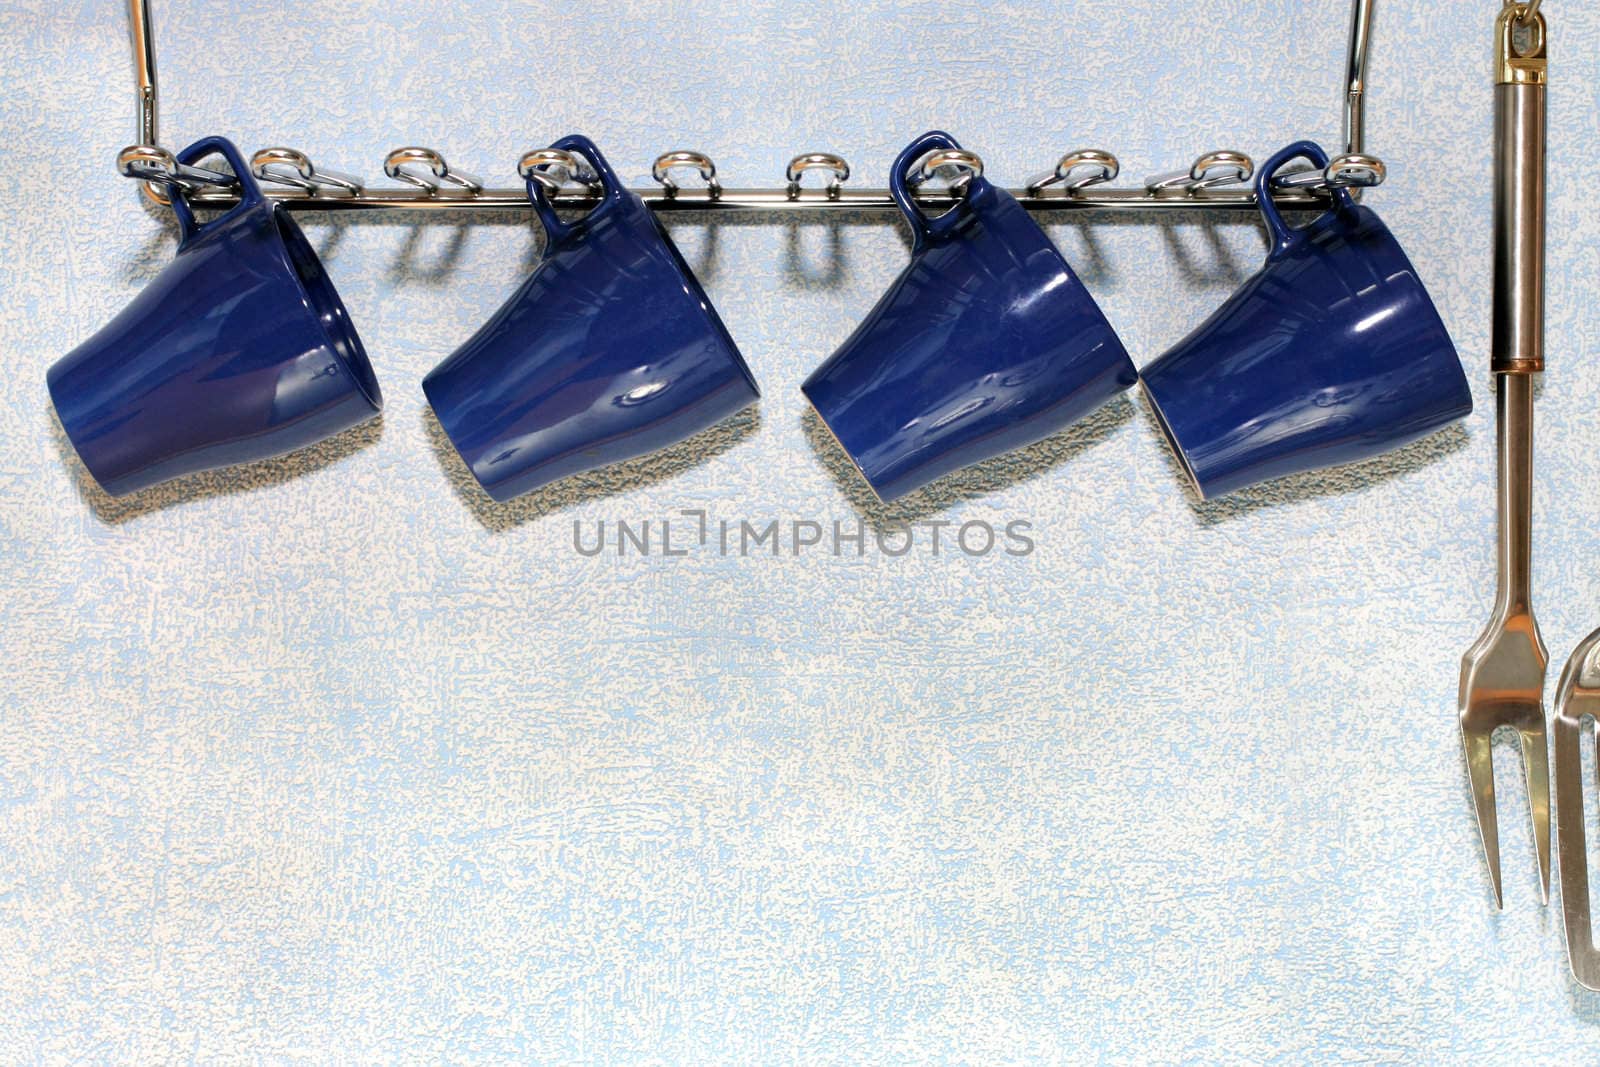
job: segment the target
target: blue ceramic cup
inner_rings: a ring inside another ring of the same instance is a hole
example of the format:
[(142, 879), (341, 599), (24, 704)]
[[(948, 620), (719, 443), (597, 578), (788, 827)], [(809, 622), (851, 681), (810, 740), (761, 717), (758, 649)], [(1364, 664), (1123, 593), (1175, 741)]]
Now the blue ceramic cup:
[(1272, 241), (1264, 267), (1198, 328), (1142, 371), (1143, 385), (1162, 427), (1202, 498), (1211, 498), (1271, 478), (1369, 458), (1427, 434), (1471, 413), (1470, 389), (1455, 348), (1438, 313), (1399, 244), (1373, 211), (1355, 203), (1346, 190), (1335, 190), (1333, 207), (1300, 230), (1288, 227), (1270, 196), (1273, 176), (1285, 163), (1304, 158), (1323, 168), (1329, 159), (1317, 144), (1302, 140), (1283, 149), (1261, 166), (1254, 187)]
[(491, 320), (425, 378), (422, 386), (443, 429), (483, 488), (497, 501), (509, 500), (562, 477), (658, 450), (708, 427), (758, 400), (758, 387), (730, 335), (667, 233), (639, 197), (625, 189), (590, 139), (573, 134), (550, 146), (583, 157), (600, 183), (599, 203), (584, 218), (568, 224), (559, 219), (542, 184), (529, 178), (527, 192), (548, 236), (541, 263)]
[(308, 242), (284, 209), (265, 199), (234, 144), (212, 136), (187, 147), (176, 158), (187, 165), (217, 154), (226, 159), (238, 180), (240, 203), (212, 222), (197, 223), (180, 190), (170, 198), (182, 232), (176, 258), (113, 320), (48, 370), (48, 387), (63, 428), (89, 472), (109, 495), (123, 495), (188, 473), (267, 458), (307, 446), (375, 416), (382, 406), (380, 389), (347, 312)]
[(957, 205), (934, 219), (922, 214), (908, 190), (909, 174), (931, 150), (960, 148), (950, 135), (935, 130), (916, 139), (897, 157), (889, 186), (915, 234), (911, 261), (857, 329), (801, 386), (806, 397), (881, 500), (892, 500), (960, 468), (1040, 440), (1081, 418), (1138, 380), (1136, 370), (1107, 320), (1051, 241), (1014, 198), (979, 175), (971, 176)]

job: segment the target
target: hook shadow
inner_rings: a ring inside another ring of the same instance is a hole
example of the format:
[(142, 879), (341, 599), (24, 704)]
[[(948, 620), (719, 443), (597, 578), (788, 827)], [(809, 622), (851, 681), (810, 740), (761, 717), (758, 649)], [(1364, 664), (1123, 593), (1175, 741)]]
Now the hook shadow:
[(426, 266), (419, 266), (415, 262), (423, 234), (422, 228), (413, 227), (407, 233), (401, 248), (388, 272), (391, 280), (397, 282), (415, 278), (426, 284), (440, 284), (447, 281), (460, 261), (472, 223), (468, 220), (460, 220), (456, 224), (434, 262)]
[(1168, 225), (1161, 227), (1161, 233), (1169, 255), (1175, 261), (1179, 274), (1194, 288), (1222, 287), (1237, 288), (1250, 274), (1238, 261), (1232, 250), (1223, 239), (1215, 219), (1199, 218), (1199, 229), (1209, 253), (1207, 263), (1198, 263), (1180, 238), (1179, 225)]
[(309, 447), (290, 453), (244, 465), (194, 473), (121, 497), (112, 497), (101, 488), (82, 463), (52, 407), (50, 416), (52, 441), (64, 466), (70, 471), (77, 494), (103, 524), (116, 526), (179, 504), (210, 498), (224, 497), (282, 484), (332, 465), (378, 442), (383, 432), (382, 414)]
[(503, 503), (495, 502), (482, 488), (457, 451), (429, 405), (422, 410), (423, 429), (435, 458), (451, 483), (452, 490), (483, 528), (499, 534), (577, 505), (628, 492), (669, 480), (722, 454), (756, 434), (761, 424), (760, 405), (753, 405), (668, 448), (641, 457), (574, 474), (525, 495)]
[(1465, 448), (1470, 438), (1461, 423), (1457, 422), (1390, 452), (1363, 461), (1280, 477), (1212, 500), (1203, 500), (1170, 447), (1165, 444), (1165, 434), (1147, 403), (1140, 406), (1143, 419), (1154, 436), (1163, 442), (1162, 457), (1173, 480), (1177, 482), (1191, 511), (1201, 526), (1209, 527), (1278, 506), (1344, 494), (1362, 487), (1414, 473)]
[(1089, 449), (1109, 439), (1132, 418), (1132, 404), (1124, 393), (1065, 429), (1030, 445), (951, 473), (910, 494), (887, 503), (879, 499), (817, 413), (808, 407), (802, 416), (802, 430), (810, 446), (858, 514), (874, 529), (882, 530), (918, 520), (966, 502), (1024, 482), (1067, 463)]
[(783, 269), (786, 280), (791, 287), (807, 290), (834, 290), (839, 288), (845, 278), (847, 253), (843, 238), (842, 225), (839, 219), (831, 218), (825, 221), (825, 240), (821, 255), (826, 264), (820, 271), (807, 264), (802, 242), (802, 227), (793, 220), (786, 226), (783, 259)]
[[(1075, 232), (1075, 244), (1085, 252), (1082, 257), (1071, 257), (1069, 262), (1081, 281), (1087, 285), (1111, 285), (1116, 277), (1115, 268), (1107, 257), (1102, 243), (1096, 233), (1096, 227), (1083, 213), (1073, 213), (1057, 225), (1070, 226)], [(1059, 248), (1062, 242), (1051, 237)]]
[[(702, 281), (713, 279), (717, 276), (720, 258), (720, 227), (716, 218), (712, 217), (704, 220), (697, 225), (692, 223), (675, 223), (664, 228), (695, 276)], [(701, 234), (697, 256), (698, 264), (691, 262), (690, 251), (686, 251), (676, 233), (689, 229), (698, 230)]]

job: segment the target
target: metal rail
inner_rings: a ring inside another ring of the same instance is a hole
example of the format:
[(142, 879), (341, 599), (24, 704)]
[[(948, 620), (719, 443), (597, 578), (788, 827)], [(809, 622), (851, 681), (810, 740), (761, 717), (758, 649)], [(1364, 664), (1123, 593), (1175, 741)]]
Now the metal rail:
[[(345, 175), (318, 171), (303, 153), (280, 146), (261, 150), (251, 160), (267, 196), (297, 210), (407, 210), (424, 212), (531, 208), (524, 188), (485, 188), (474, 176), (453, 170), (432, 149), (410, 146), (392, 151), (383, 163), (386, 176), (402, 184), (373, 188)], [(1249, 157), (1233, 151), (1206, 152), (1187, 168), (1149, 177), (1139, 186), (1108, 187), (1120, 168), (1111, 153), (1090, 149), (1066, 154), (1056, 168), (1009, 192), (1031, 211), (1253, 209), (1257, 200), (1249, 185), (1255, 168)], [(806, 153), (791, 161), (783, 188), (721, 188), (714, 163), (701, 153), (676, 151), (659, 156), (653, 170), (659, 187), (633, 190), (654, 210), (662, 212), (765, 212), (818, 209), (838, 211), (894, 210), (897, 205), (886, 188), (848, 188), (849, 165), (832, 153)], [(122, 152), (117, 163), (123, 175), (143, 180), (146, 194), (164, 204), (172, 187), (180, 187), (195, 207), (226, 208), (238, 202), (227, 174), (177, 164), (159, 141), (158, 83), (150, 0), (127, 0), (137, 95), (137, 143)], [(1327, 206), (1331, 187), (1359, 189), (1380, 184), (1386, 175), (1381, 161), (1364, 153), (1367, 74), (1375, 0), (1352, 0), (1343, 105), (1344, 151), (1323, 172), (1298, 172), (1278, 176), (1272, 198), (1284, 210), (1317, 210)], [(525, 179), (542, 181), (559, 207), (581, 210), (598, 203), (592, 187), (568, 180), (579, 168), (535, 149), (519, 169)], [(951, 207), (962, 195), (959, 181), (946, 186), (918, 187), (918, 204), (931, 211)], [(687, 167), (698, 171), (705, 185), (681, 189), (670, 179), (673, 170)], [(833, 171), (827, 187), (801, 188), (800, 179), (811, 168)], [(926, 168), (923, 178), (948, 177), (948, 167)], [(1085, 165), (1098, 172), (1081, 177)]]

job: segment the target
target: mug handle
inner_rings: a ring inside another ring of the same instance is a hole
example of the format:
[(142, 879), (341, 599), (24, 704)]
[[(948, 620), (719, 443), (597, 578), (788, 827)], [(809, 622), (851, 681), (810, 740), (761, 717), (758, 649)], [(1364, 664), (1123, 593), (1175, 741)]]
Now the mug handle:
[[(1271, 235), (1272, 243), (1268, 258), (1288, 252), (1302, 232), (1302, 229), (1288, 226), (1272, 197), (1272, 181), (1278, 171), (1286, 164), (1297, 159), (1306, 159), (1319, 168), (1326, 168), (1330, 158), (1321, 146), (1311, 140), (1302, 140), (1286, 146), (1263, 163), (1255, 176), (1255, 193), (1260, 210)], [(1355, 204), (1347, 189), (1336, 187), (1332, 190), (1335, 209), (1341, 212), (1353, 211)]]
[(624, 199), (626, 193), (614, 171), (592, 140), (580, 134), (570, 134), (553, 143), (548, 147), (575, 153), (591, 166), (601, 185), (600, 203), (582, 218), (569, 224), (559, 218), (543, 184), (530, 177), (526, 179), (527, 194), (547, 234), (546, 253), (583, 224), (596, 221)]
[(953, 208), (938, 216), (930, 218), (916, 205), (909, 187), (910, 172), (926, 154), (937, 149), (961, 149), (961, 145), (947, 132), (933, 130), (923, 134), (911, 142), (896, 159), (890, 174), (889, 182), (891, 195), (912, 227), (914, 235), (913, 251), (920, 250), (929, 238), (943, 235), (950, 232), (964, 219), (964, 203), (981, 189), (986, 179), (979, 175), (972, 178), (968, 187), (967, 196)]
[(243, 212), (267, 206), (267, 201), (257, 182), (236, 146), (228, 139), (218, 136), (210, 136), (195, 142), (178, 153), (176, 159), (180, 164), (193, 165), (211, 155), (222, 155), (234, 173), (238, 184), (239, 203), (219, 218), (203, 224), (197, 222), (182, 187), (173, 186), (169, 201), (181, 229), (180, 248), (214, 225)]

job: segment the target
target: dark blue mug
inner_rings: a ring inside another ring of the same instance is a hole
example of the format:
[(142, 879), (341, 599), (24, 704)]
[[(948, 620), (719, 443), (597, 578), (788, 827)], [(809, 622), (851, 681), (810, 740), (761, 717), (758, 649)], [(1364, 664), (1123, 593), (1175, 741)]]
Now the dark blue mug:
[(710, 426), (758, 400), (758, 388), (737, 347), (666, 231), (638, 196), (625, 189), (591, 140), (574, 134), (551, 145), (579, 156), (591, 167), (601, 187), (597, 206), (572, 224), (559, 220), (543, 184), (529, 177), (527, 192), (548, 236), (542, 261), (517, 291), (480, 330), (424, 378), (423, 388), (440, 424), (474, 476), (494, 500), (505, 501), (566, 476), (661, 449)]
[(176, 257), (117, 317), (48, 370), (48, 386), (62, 426), (88, 471), (108, 494), (121, 496), (188, 473), (268, 458), (310, 445), (377, 415), (382, 403), (378, 384), (344, 306), (310, 246), (286, 210), (265, 199), (234, 144), (212, 136), (186, 147), (176, 158), (187, 165), (221, 154), (237, 177), (240, 203), (212, 222), (197, 223), (182, 191), (174, 189), (170, 201), (182, 232)]
[(1284, 148), (1260, 167), (1254, 189), (1272, 241), (1264, 267), (1198, 328), (1142, 371), (1143, 385), (1162, 428), (1202, 498), (1214, 497), (1270, 478), (1366, 459), (1427, 434), (1471, 413), (1471, 391), (1455, 348), (1436, 309), (1399, 244), (1372, 209), (1357, 205), (1346, 190), (1335, 189), (1333, 207), (1300, 230), (1288, 227), (1271, 197), (1273, 175), (1286, 163), (1301, 158), (1325, 168), (1329, 157), (1315, 142), (1301, 141)]
[(1011, 195), (977, 175), (970, 176), (958, 204), (933, 219), (921, 213), (908, 189), (908, 175), (931, 150), (960, 148), (947, 133), (932, 131), (916, 139), (897, 158), (890, 175), (890, 190), (914, 231), (911, 262), (845, 343), (807, 378), (801, 390), (881, 500), (895, 499), (955, 470), (1039, 440), (1066, 427), (1135, 383), (1138, 374), (1106, 318), (1048, 237)]

